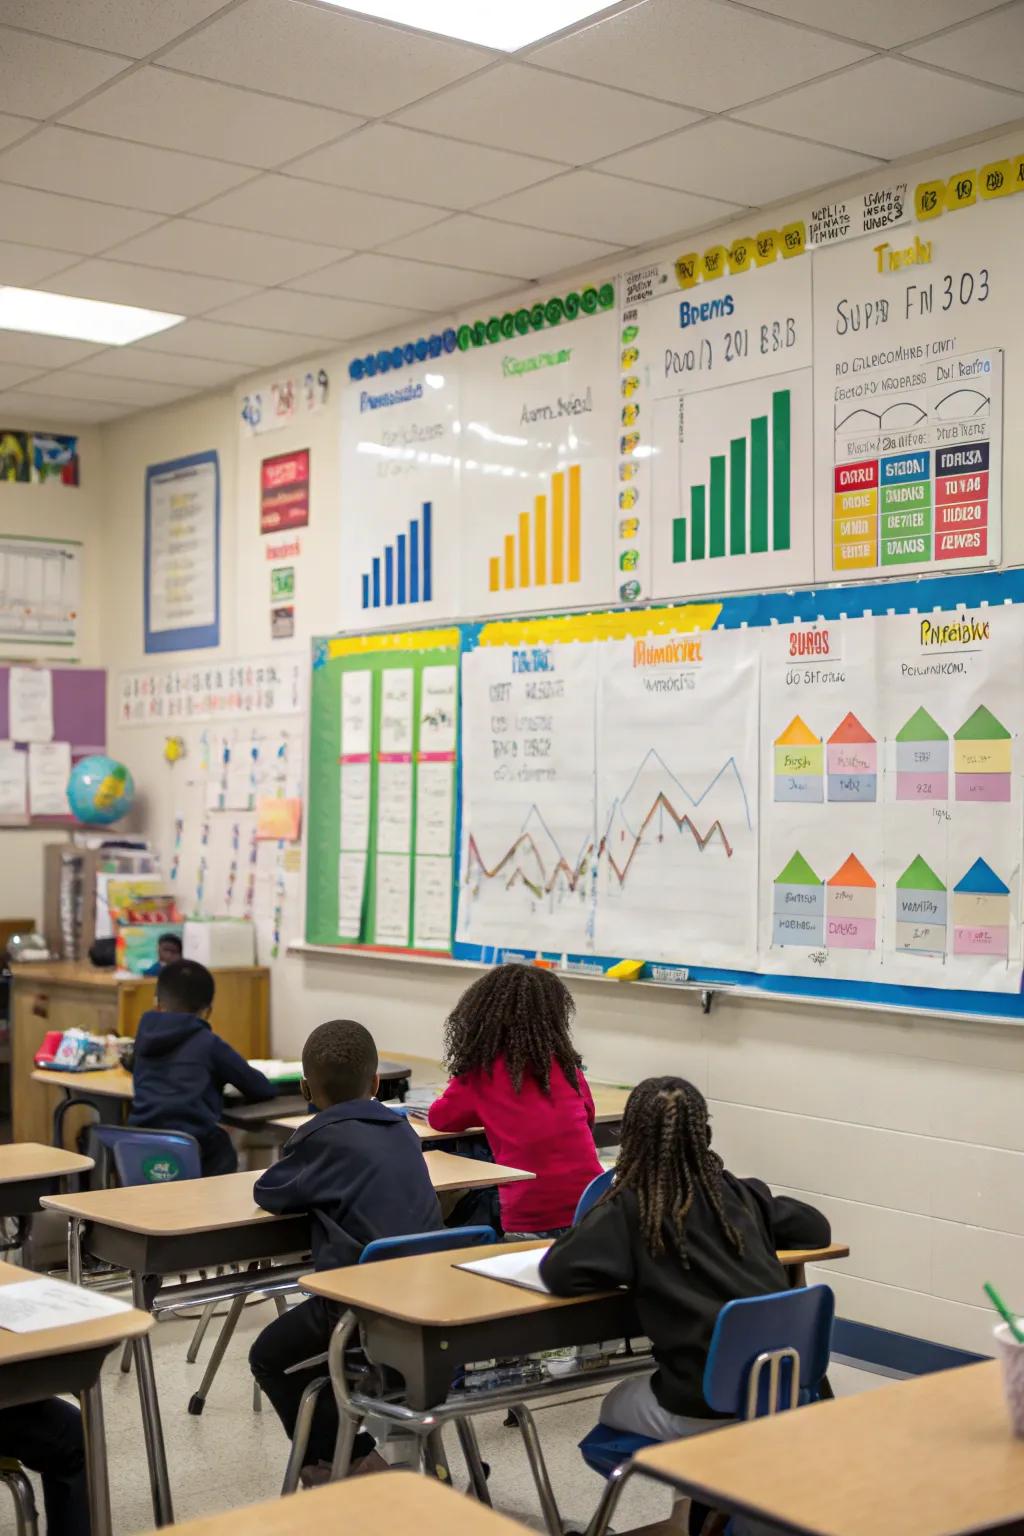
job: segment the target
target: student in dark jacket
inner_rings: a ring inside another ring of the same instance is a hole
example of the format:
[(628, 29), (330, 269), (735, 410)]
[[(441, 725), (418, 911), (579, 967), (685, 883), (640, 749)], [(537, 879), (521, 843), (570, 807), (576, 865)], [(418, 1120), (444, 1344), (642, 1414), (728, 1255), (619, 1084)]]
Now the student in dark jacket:
[(793, 1199), (773, 1196), (764, 1182), (731, 1175), (713, 1149), (706, 1101), (694, 1086), (679, 1078), (665, 1077), (645, 1080), (632, 1091), (624, 1112), (620, 1153), (611, 1190), (570, 1232), (556, 1241), (541, 1264), (542, 1277), (556, 1295), (572, 1295), (624, 1286), (633, 1296), (641, 1328), (651, 1340), (658, 1369), (650, 1375), (625, 1379), (604, 1398), (600, 1422), (612, 1428), (665, 1441), (705, 1431), (723, 1422), (704, 1402), (702, 1380), (711, 1337), (720, 1308), (731, 1300), (787, 1290), (787, 1276), (775, 1253), (780, 1248), (824, 1245), (830, 1241), (829, 1221), (813, 1207)]
[(174, 1130), (190, 1133), (201, 1145), (203, 1176), (227, 1174), (237, 1170), (237, 1155), (228, 1133), (219, 1124), (223, 1111), (222, 1089), (230, 1084), (250, 1103), (274, 1098), (276, 1090), (269, 1080), (215, 1033), (208, 1022), (215, 991), (213, 975), (198, 962), (180, 960), (164, 966), (156, 984), (156, 1009), (145, 1012), (138, 1028), (133, 1057), (134, 1093), (129, 1125)]
[[(442, 1226), (441, 1213), (418, 1138), (406, 1121), (374, 1098), (379, 1084), (377, 1050), (369, 1031), (353, 1020), (333, 1020), (315, 1028), (304, 1046), (302, 1092), (317, 1112), (287, 1141), (281, 1159), (261, 1174), (254, 1191), (257, 1204), (279, 1216), (308, 1210), (312, 1218), (312, 1248), (315, 1267), (322, 1270), (357, 1263), (365, 1246), (375, 1239), (436, 1230)], [(322, 1365), (289, 1375), (288, 1368), (326, 1352), (338, 1311), (316, 1296), (290, 1309), (261, 1332), (250, 1352), (251, 1369), (291, 1439), (302, 1392), (309, 1382), (324, 1373)], [(331, 1463), (339, 1423), (332, 1393), (320, 1393), (307, 1451), (310, 1468)], [(369, 1457), (375, 1443), (369, 1434), (358, 1435), (353, 1455), (357, 1461)]]

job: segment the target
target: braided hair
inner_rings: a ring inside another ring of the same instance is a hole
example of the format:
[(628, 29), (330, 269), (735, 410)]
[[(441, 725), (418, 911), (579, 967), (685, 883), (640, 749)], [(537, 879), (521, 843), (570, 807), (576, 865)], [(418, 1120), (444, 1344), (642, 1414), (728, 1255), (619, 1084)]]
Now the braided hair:
[(709, 1204), (727, 1241), (740, 1256), (743, 1252), (743, 1237), (726, 1215), (722, 1191), (723, 1160), (711, 1150), (707, 1103), (697, 1088), (681, 1078), (669, 1076), (644, 1080), (631, 1092), (624, 1111), (620, 1148), (614, 1183), (605, 1200), (632, 1189), (638, 1201), (642, 1231), (648, 1251), (656, 1258), (666, 1252), (665, 1230), (668, 1226), (670, 1242), (684, 1266), (689, 1264), (685, 1236), (685, 1222), (699, 1188)]
[(452, 1077), (481, 1069), (491, 1075), (496, 1059), (503, 1058), (517, 1095), (527, 1074), (531, 1075), (545, 1094), (549, 1096), (552, 1061), (557, 1062), (571, 1086), (579, 1093), (578, 1070), (583, 1064), (571, 1041), (571, 1021), (576, 1010), (572, 996), (562, 981), (550, 970), (525, 964), (505, 963), (484, 974), (464, 992), (444, 1025), (444, 1062)]

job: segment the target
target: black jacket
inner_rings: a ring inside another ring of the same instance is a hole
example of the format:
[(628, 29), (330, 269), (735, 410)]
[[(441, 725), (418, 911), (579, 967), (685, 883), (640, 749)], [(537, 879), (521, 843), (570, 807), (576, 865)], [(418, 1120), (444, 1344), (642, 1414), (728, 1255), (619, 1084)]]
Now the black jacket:
[(247, 1100), (253, 1102), (275, 1098), (275, 1087), (211, 1029), (209, 1023), (197, 1016), (151, 1010), (143, 1014), (137, 1033), (133, 1061), (134, 1093), (129, 1125), (177, 1130), (189, 1133), (202, 1142), (218, 1126), (223, 1110), (222, 1088), (230, 1084)]
[(555, 1294), (568, 1296), (625, 1286), (632, 1294), (641, 1327), (652, 1343), (658, 1369), (652, 1383), (657, 1402), (670, 1413), (696, 1417), (714, 1417), (703, 1396), (702, 1381), (708, 1348), (719, 1311), (730, 1300), (787, 1290), (787, 1275), (775, 1255), (778, 1248), (825, 1245), (830, 1239), (830, 1224), (817, 1210), (794, 1199), (772, 1196), (767, 1186), (756, 1179), (741, 1179), (723, 1173), (723, 1201), (728, 1218), (743, 1236), (745, 1252), (740, 1257), (726, 1238), (702, 1192), (698, 1190), (684, 1227), (689, 1266), (685, 1267), (670, 1246), (660, 1258), (651, 1257), (643, 1239), (636, 1195), (628, 1190), (593, 1208), (579, 1224), (557, 1240), (540, 1266), (543, 1279)]
[(316, 1269), (338, 1268), (357, 1262), (364, 1247), (374, 1239), (438, 1230), (442, 1225), (440, 1207), (427, 1170), (419, 1139), (404, 1118), (374, 1099), (346, 1101), (319, 1112), (290, 1136), (279, 1161), (264, 1170), (254, 1188), (255, 1200), (266, 1210), (281, 1215), (308, 1210), (313, 1218), (312, 1252)]

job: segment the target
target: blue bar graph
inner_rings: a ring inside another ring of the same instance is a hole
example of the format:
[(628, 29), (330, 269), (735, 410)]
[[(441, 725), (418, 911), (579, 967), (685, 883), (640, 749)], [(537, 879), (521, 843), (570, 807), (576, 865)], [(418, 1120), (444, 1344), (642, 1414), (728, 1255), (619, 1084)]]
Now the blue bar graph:
[[(433, 551), (432, 502), (423, 502), (420, 516), (409, 521), (408, 531), (398, 534), (393, 543), (385, 544), (381, 555), (371, 558), (371, 572), (361, 577), (362, 605), (363, 609), (428, 602), (432, 599), (432, 561)], [(383, 561), (383, 584), (380, 578)]]

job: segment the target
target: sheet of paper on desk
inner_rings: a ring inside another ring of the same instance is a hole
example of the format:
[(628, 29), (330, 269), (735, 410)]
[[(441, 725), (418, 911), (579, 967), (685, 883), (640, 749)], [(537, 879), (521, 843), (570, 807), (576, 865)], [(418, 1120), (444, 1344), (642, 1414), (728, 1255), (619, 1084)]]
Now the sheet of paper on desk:
[(552, 1294), (540, 1276), (539, 1265), (548, 1247), (544, 1247), (521, 1252), (502, 1254), (460, 1264), (455, 1267), (509, 1284), (545, 1294)]
[(21, 1334), (74, 1324), (131, 1310), (129, 1304), (95, 1291), (48, 1278), (40, 1278), (0, 1287), (0, 1328)]

